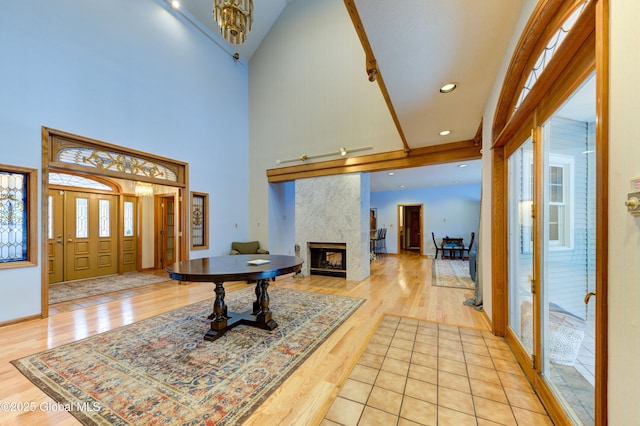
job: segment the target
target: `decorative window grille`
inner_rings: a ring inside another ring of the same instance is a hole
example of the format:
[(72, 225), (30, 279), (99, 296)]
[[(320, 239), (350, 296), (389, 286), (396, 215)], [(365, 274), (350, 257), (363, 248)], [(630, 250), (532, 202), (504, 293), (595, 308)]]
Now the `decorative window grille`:
[(525, 83), (514, 109), (514, 113), (518, 109), (544, 70), (546, 66), (550, 61), (565, 38), (588, 3), (588, 0), (586, 0), (583, 4), (578, 7), (552, 36), (543, 51), (538, 58)]
[(27, 184), (29, 173), (20, 173), (0, 171), (0, 262), (10, 262), (23, 261), (27, 260), (28, 252), (28, 216), (27, 212), (28, 202), (28, 189)]
[(53, 172), (49, 172), (49, 185), (57, 185), (98, 190), (107, 191), (114, 191), (111, 187), (93, 179), (88, 178), (71, 174)]
[(89, 238), (88, 229), (88, 198), (76, 198), (76, 238)]
[(193, 192), (191, 196), (191, 227), (192, 249), (203, 249), (208, 248), (208, 195), (206, 194)]
[(74, 147), (60, 149), (57, 153), (57, 160), (58, 162), (111, 171), (132, 175), (177, 182), (178, 178), (175, 172), (161, 164), (149, 161), (145, 159), (119, 153), (87, 148)]
[(134, 203), (130, 201), (124, 201), (124, 236), (127, 237), (134, 236)]
[(105, 238), (110, 237), (110, 202), (109, 200), (99, 199), (99, 237)]

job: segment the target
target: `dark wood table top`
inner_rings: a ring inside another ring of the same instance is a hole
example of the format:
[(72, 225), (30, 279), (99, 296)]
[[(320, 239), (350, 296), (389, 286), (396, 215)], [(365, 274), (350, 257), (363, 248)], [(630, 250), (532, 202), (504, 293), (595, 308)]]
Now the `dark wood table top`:
[[(219, 282), (268, 279), (288, 273), (298, 272), (304, 260), (296, 256), (253, 254), (251, 255), (232, 255), (195, 259), (170, 265), (166, 270), (172, 279), (184, 281), (203, 282)], [(269, 260), (269, 262), (259, 265), (252, 265), (247, 261), (261, 259)]]

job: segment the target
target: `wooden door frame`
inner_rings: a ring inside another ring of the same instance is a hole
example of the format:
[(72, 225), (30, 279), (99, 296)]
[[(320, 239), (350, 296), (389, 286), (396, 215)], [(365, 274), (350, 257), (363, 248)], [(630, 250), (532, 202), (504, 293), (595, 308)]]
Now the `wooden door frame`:
[[(577, 63), (585, 69), (580, 71), (584, 77), (595, 69), (596, 77), (596, 197), (598, 201), (596, 211), (596, 319), (596, 350), (595, 425), (607, 425), (608, 335), (607, 280), (608, 256), (608, 127), (609, 107), (608, 102), (609, 68), (609, 0), (591, 1), (563, 44), (561, 55), (556, 54), (538, 80), (516, 113), (510, 115), (527, 69), (524, 64), (530, 63), (540, 42), (547, 28), (559, 15), (566, 16), (567, 10), (577, 3), (560, 0), (540, 0), (527, 25), (512, 59), (498, 103), (493, 125), (492, 157), (492, 248), (491, 257), (492, 281), (493, 331), (496, 335), (505, 336), (527, 376), (534, 385), (554, 422), (567, 425), (572, 421), (541, 374), (541, 360), (528, 361), (522, 348), (508, 326), (508, 276), (507, 241), (508, 192), (506, 163), (510, 149), (509, 144), (521, 139), (526, 126), (535, 126), (545, 121), (558, 105), (584, 81), (575, 71), (567, 72), (565, 68), (570, 62)], [(593, 58), (583, 52), (592, 48)], [(543, 114), (538, 114), (537, 110), (542, 103)], [(534, 343), (538, 354), (540, 342)], [(539, 288), (539, 281), (534, 284)]]
[[(189, 242), (188, 228), (186, 224), (188, 203), (184, 197), (188, 190), (188, 163), (183, 162), (149, 153), (54, 129), (43, 126), (42, 131), (41, 217), (41, 236), (40, 240), (42, 265), (41, 270), (41, 318), (47, 318), (49, 314), (49, 308), (48, 255), (48, 248), (47, 217), (48, 209), (49, 171), (73, 172), (100, 177), (111, 177), (148, 182), (178, 188), (177, 205), (175, 209), (179, 210), (178, 237), (176, 248), (177, 260), (189, 260), (188, 240)], [(110, 154), (115, 153), (119, 155), (132, 157), (146, 164), (157, 165), (171, 171), (176, 175), (174, 180), (161, 179), (138, 174), (134, 174), (130, 171), (120, 171), (108, 170), (97, 165), (71, 163), (60, 159), (58, 153), (71, 148), (87, 149), (97, 152)]]

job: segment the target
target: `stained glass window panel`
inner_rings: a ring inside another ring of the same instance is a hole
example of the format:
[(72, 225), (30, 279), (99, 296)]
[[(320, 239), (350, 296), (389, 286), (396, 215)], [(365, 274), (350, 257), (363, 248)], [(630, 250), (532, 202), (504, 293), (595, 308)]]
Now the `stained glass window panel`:
[(54, 212), (53, 203), (54, 201), (52, 196), (48, 196), (48, 215), (47, 219), (48, 227), (48, 239), (53, 239), (53, 210)]
[(10, 262), (27, 260), (27, 228), (28, 224), (27, 217), (27, 175), (22, 173), (0, 172), (0, 262)]
[(207, 248), (208, 244), (207, 239), (207, 194), (195, 193), (191, 193), (191, 247), (195, 249), (200, 248)]
[(124, 236), (129, 237), (134, 235), (134, 207), (133, 202), (125, 201), (124, 204)]
[(102, 199), (99, 202), (99, 237), (110, 237), (110, 201)]
[(76, 238), (88, 238), (88, 199), (84, 198), (76, 198)]

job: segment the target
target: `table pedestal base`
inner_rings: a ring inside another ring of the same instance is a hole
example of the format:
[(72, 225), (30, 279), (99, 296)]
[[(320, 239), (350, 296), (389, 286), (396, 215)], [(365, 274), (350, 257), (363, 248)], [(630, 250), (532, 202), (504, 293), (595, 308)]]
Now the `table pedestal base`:
[(252, 309), (241, 313), (232, 312), (228, 312), (226, 304), (224, 300), (225, 294), (224, 288), (222, 282), (216, 283), (214, 307), (213, 312), (208, 318), (212, 320), (210, 330), (205, 334), (204, 339), (210, 341), (214, 341), (221, 337), (229, 330), (238, 325), (242, 324), (252, 326), (266, 330), (273, 330), (279, 325), (272, 318), (272, 314), (269, 309), (268, 280), (264, 279), (256, 281), (256, 301), (254, 301)]

